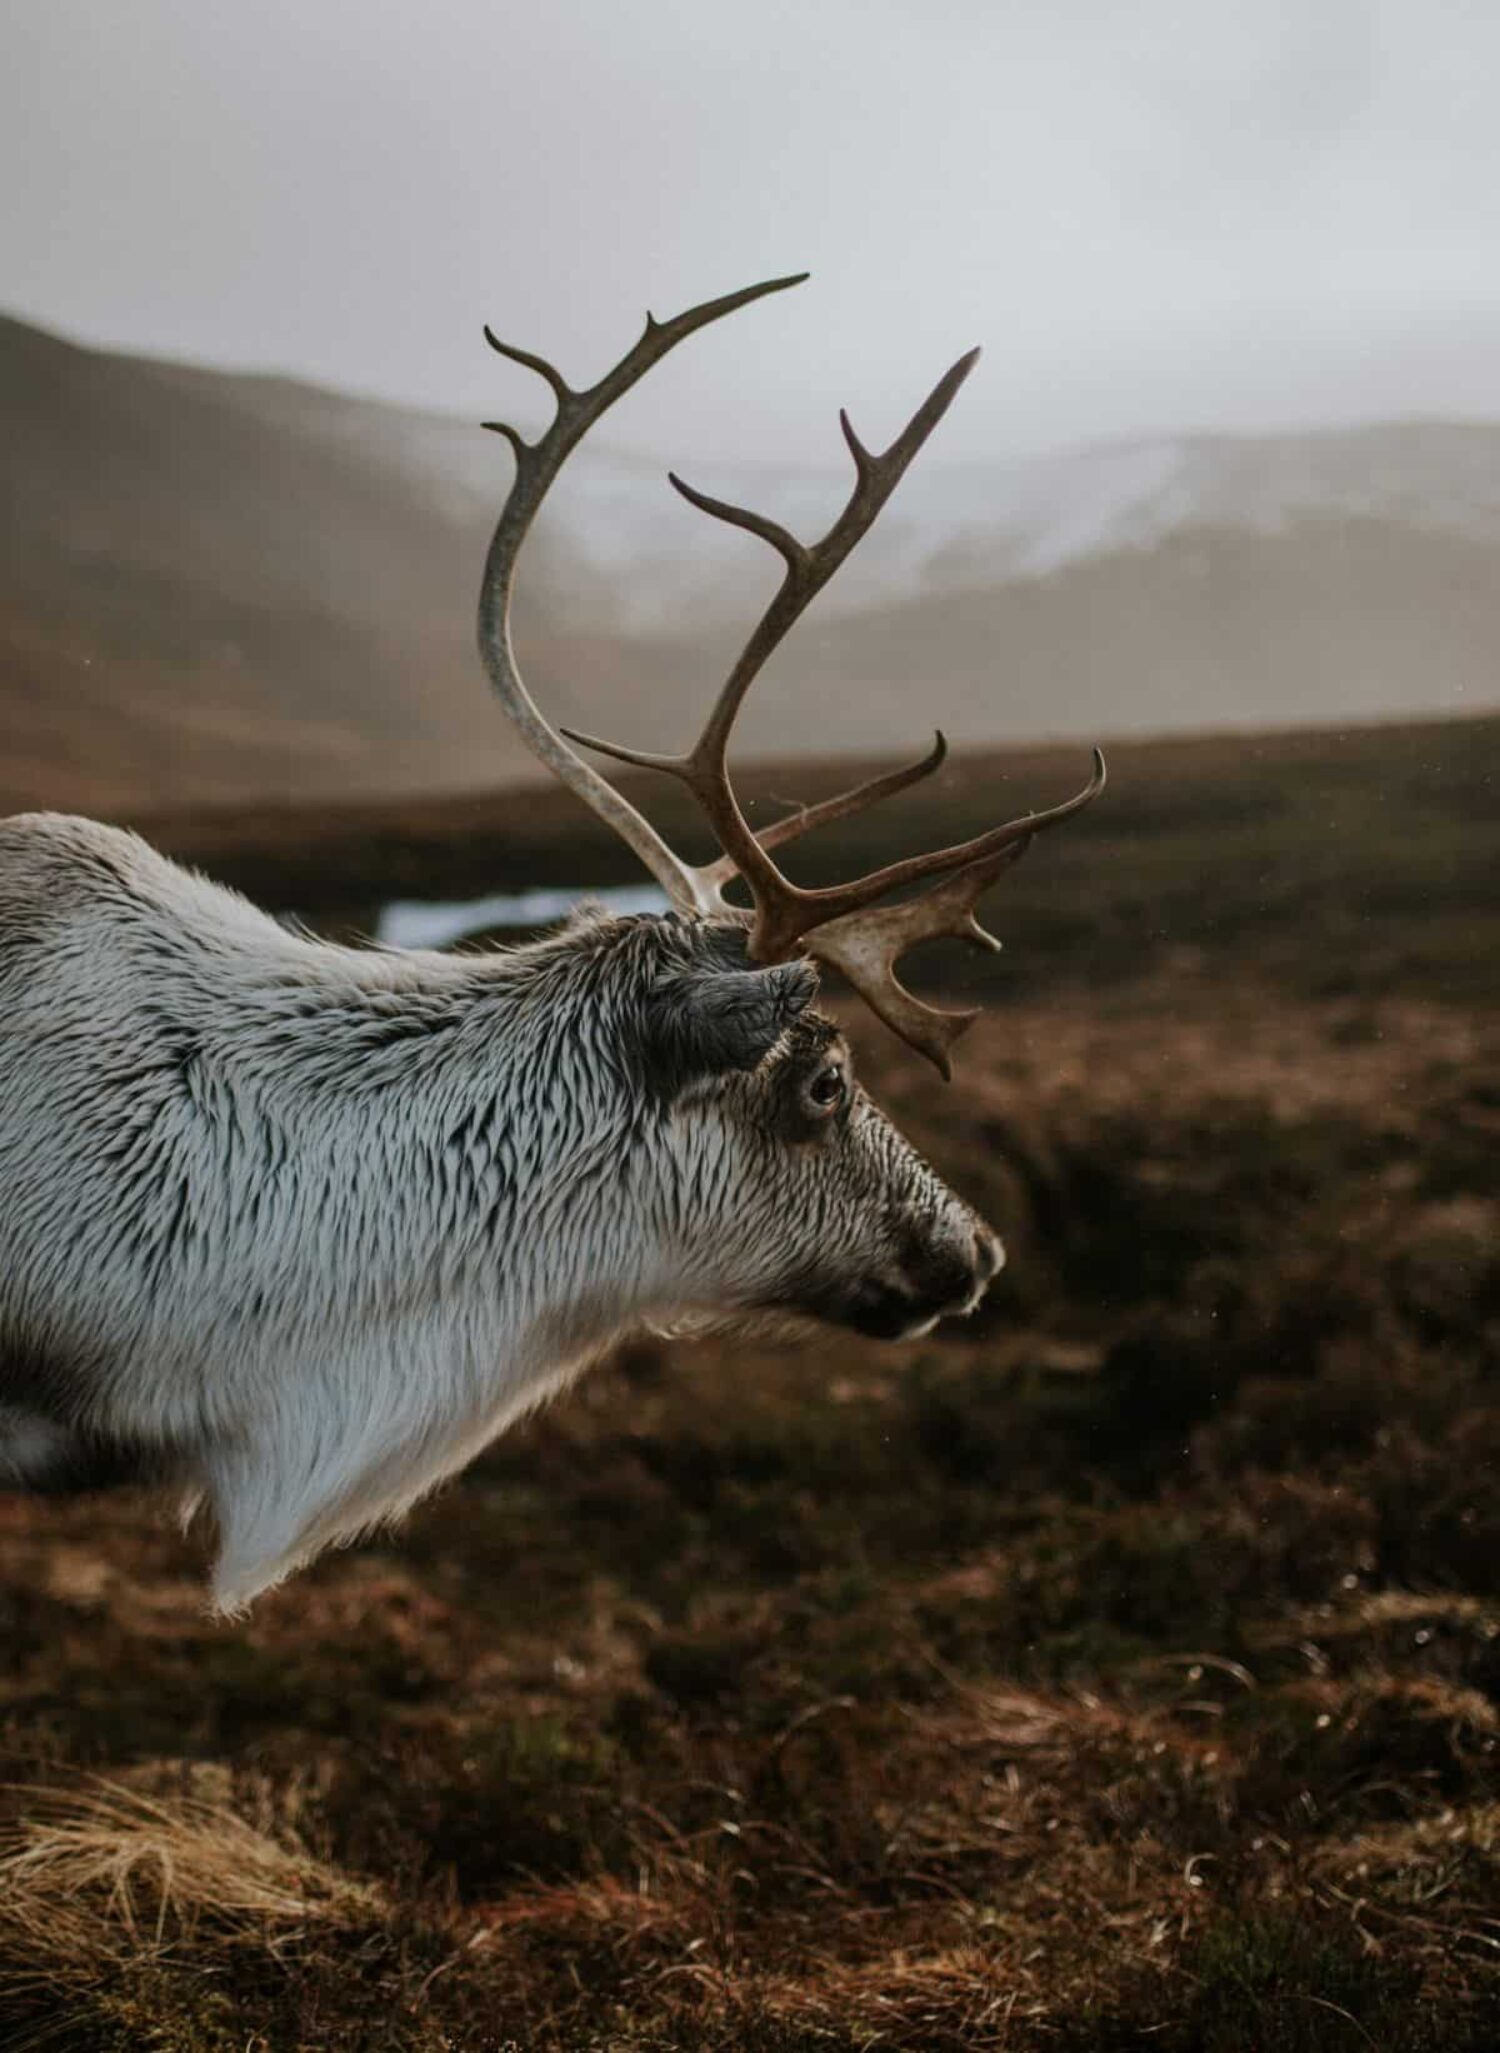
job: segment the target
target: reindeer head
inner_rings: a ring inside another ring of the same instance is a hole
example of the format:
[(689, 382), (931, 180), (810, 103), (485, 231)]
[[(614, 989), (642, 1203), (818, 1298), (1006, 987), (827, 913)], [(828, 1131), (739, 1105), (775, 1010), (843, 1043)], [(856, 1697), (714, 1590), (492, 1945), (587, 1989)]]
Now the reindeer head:
[(610, 1008), (617, 1026), (611, 1052), (629, 1066), (632, 1103), (626, 1205), (611, 1191), (602, 1200), (628, 1218), (647, 1268), (664, 1280), (671, 1304), (714, 1315), (766, 1312), (816, 1317), (887, 1339), (923, 1331), (944, 1314), (971, 1310), (1004, 1260), (999, 1241), (969, 1207), (949, 1190), (858, 1085), (848, 1044), (836, 1023), (814, 1009), (818, 972), (806, 958), (766, 968), (747, 960), (744, 927), (669, 917), (597, 924), (593, 941), (626, 973), (613, 988), (632, 994)]
[[(479, 649), (502, 703), (536, 755), (621, 835), (660, 883), (673, 907), (683, 957), (652, 989), (646, 1074), (675, 1136), (660, 1158), (683, 1180), (676, 1201), (693, 1228), (681, 1257), (697, 1286), (721, 1303), (795, 1308), (888, 1336), (920, 1329), (946, 1311), (970, 1308), (1003, 1258), (996, 1238), (928, 1169), (853, 1082), (847, 1048), (834, 1023), (810, 1010), (817, 961), (835, 967), (883, 1021), (948, 1077), (953, 1044), (975, 1015), (940, 1011), (918, 1000), (898, 981), (897, 962), (918, 941), (947, 934), (998, 947), (973, 916), (978, 898), (1042, 831), (1074, 815), (1104, 787), (1104, 760), (1097, 750), (1090, 782), (1073, 798), (949, 848), (908, 858), (838, 887), (807, 890), (788, 879), (770, 853), (810, 830), (854, 814), (934, 773), (947, 755), (941, 732), (925, 757), (752, 833), (727, 775), (727, 743), (742, 701), (768, 657), (870, 526), (978, 359), (977, 349), (952, 366), (889, 449), (873, 455), (840, 415), (856, 478), (845, 508), (819, 542), (807, 546), (774, 521), (670, 480), (694, 507), (764, 539), (784, 560), (784, 577), (720, 692), (696, 745), (683, 755), (654, 755), (550, 726), (523, 685), (510, 638), (509, 611), (516, 559), (538, 508), (564, 461), (594, 422), (660, 358), (693, 331), (758, 298), (801, 282), (800, 276), (761, 283), (658, 323), (650, 314), (637, 345), (595, 385), (576, 392), (548, 361), (485, 334), (494, 349), (545, 378), (557, 404), (551, 426), (533, 443), (507, 423), (487, 423), (511, 442), (517, 471), (489, 552), (479, 610)], [(702, 867), (682, 862), (637, 809), (584, 761), (571, 744), (679, 779), (694, 793), (723, 853)], [(749, 893), (749, 907), (724, 896), (737, 877)]]

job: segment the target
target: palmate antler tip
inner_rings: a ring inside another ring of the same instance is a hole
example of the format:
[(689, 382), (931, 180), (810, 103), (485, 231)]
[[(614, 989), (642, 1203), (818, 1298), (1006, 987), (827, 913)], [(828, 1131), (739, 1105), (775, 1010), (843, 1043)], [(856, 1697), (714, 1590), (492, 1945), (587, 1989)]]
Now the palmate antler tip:
[(921, 1027), (892, 1027), (897, 1034), (930, 1060), (947, 1084), (953, 1081), (953, 1051), (979, 1014), (975, 1008), (959, 1012), (943, 1012), (923, 1005), (920, 1010), (932, 1020), (930, 1027), (925, 1020)]

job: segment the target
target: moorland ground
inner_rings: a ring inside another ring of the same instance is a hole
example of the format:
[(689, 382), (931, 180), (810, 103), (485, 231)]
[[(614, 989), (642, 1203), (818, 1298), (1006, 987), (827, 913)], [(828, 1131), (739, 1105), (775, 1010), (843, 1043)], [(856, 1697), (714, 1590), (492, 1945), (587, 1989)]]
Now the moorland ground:
[[(896, 1349), (848, 1338), (633, 1346), (494, 1450), (395, 1533), (327, 1558), (233, 1624), (203, 1615), (200, 1535), (179, 1535), (147, 1497), (0, 1501), (1, 2044), (90, 2053), (486, 2053), (486, 2049), (852, 2053), (855, 2048), (1469, 2051), (1500, 2044), (1500, 905), (1494, 721), (1122, 750), (1109, 799), (1014, 871), (992, 903), (1006, 956), (943, 979), (986, 1000), (951, 1089), (856, 1020), (865, 1076), (943, 1170), (1005, 1230), (1012, 1264), (975, 1320)], [(382, 896), (629, 874), (542, 800), (519, 822), (506, 806), (177, 823), (162, 835), (224, 875), (337, 930), (365, 923)], [(889, 823), (856, 825), (830, 858), (840, 868), (979, 822), (996, 802), (982, 767)], [(1061, 758), (1010, 763), (1004, 792), (1051, 798)]]

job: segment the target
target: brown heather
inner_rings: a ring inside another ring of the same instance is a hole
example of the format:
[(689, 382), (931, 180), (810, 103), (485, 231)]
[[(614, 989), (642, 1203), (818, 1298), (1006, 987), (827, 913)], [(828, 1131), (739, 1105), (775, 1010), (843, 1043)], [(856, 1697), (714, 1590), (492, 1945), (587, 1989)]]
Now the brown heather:
[[(993, 901), (1007, 946), (950, 1091), (861, 1022), (866, 1073), (950, 1177), (1007, 1231), (1013, 1264), (976, 1321), (899, 1350), (848, 1340), (634, 1348), (500, 1446), (394, 1536), (327, 1559), (232, 1626), (202, 1616), (196, 1550), (146, 1499), (0, 1503), (0, 2046), (78, 2053), (874, 2053), (1118, 2053), (1480, 2053), (1500, 2042), (1500, 1042), (1493, 724), (1186, 751), (1121, 751), (1112, 792), (1067, 850), (1038, 850)], [(435, 893), (479, 863), (466, 829), (452, 844), (401, 842)], [(284, 900), (342, 921), (358, 898), (322, 860)], [(296, 878), (297, 826), (239, 854)], [(349, 840), (349, 870), (378, 883), (380, 850)]]

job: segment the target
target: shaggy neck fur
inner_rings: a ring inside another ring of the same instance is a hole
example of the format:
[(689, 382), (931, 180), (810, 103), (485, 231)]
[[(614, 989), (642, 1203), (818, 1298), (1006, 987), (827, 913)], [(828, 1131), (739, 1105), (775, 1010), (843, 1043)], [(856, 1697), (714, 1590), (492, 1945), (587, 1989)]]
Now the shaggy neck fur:
[(211, 1508), (219, 1533), (216, 1600), (236, 1607), (326, 1544), (400, 1512), (631, 1326), (690, 1314), (792, 1309), (890, 1338), (972, 1305), (1000, 1256), (980, 1225), (851, 1082), (837, 1028), (809, 1010), (817, 975), (806, 962), (748, 966), (742, 929), (694, 920), (583, 918), (552, 940), (511, 952), (464, 956), (343, 949), (295, 933), (113, 828), (41, 814), (0, 822), (0, 1486), (161, 1477)]
[[(683, 1174), (664, 1174), (675, 1135), (666, 1104), (636, 1069), (637, 1027), (652, 988), (703, 951), (705, 935), (667, 921), (587, 921), (535, 947), (470, 958), (344, 950), (286, 932), (253, 908), (107, 829), (63, 821), (40, 853), (54, 889), (31, 900), (0, 960), (0, 1038), (51, 1037), (53, 1061), (18, 1065), (0, 1136), (0, 1170), (9, 1198), (0, 1227), (0, 1330), (50, 1391), (52, 1424), (138, 1444), (211, 1501), (221, 1532), (217, 1600), (238, 1605), (324, 1543), (399, 1512), (633, 1322), (712, 1294), (712, 1278), (694, 1275), (674, 1211)], [(706, 1159), (688, 1167), (700, 1210), (727, 1202)], [(278, 1403), (288, 1361), (296, 1364), (296, 1402)], [(62, 973), (89, 1002), (59, 1004)]]

